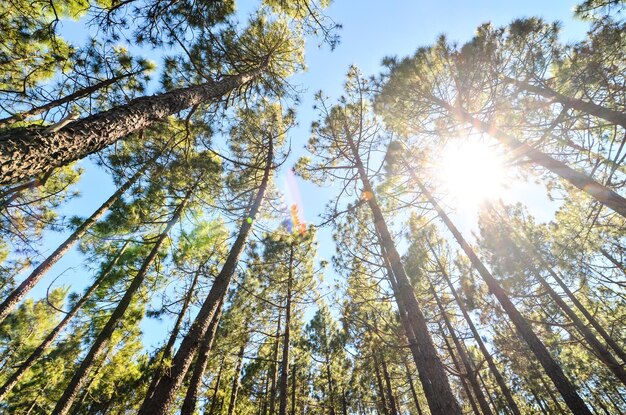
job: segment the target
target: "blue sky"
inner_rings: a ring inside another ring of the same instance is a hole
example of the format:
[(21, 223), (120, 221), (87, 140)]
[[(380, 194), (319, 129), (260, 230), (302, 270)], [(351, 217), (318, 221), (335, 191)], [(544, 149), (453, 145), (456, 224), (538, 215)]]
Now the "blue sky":
[[(411, 54), (419, 47), (433, 43), (439, 34), (446, 34), (451, 41), (465, 42), (472, 37), (477, 26), (490, 21), (496, 26), (505, 25), (515, 18), (537, 16), (549, 21), (562, 21), (562, 41), (573, 41), (583, 37), (588, 24), (572, 19), (572, 9), (575, 4), (572, 0), (480, 1), (448, 0), (444, 1), (393, 1), (383, 2), (371, 0), (350, 1), (336, 0), (327, 11), (335, 21), (343, 25), (340, 45), (332, 53), (328, 47), (317, 48), (318, 39), (310, 39), (307, 44), (306, 58), (308, 71), (293, 78), (293, 83), (306, 90), (298, 110), (298, 127), (292, 129), (290, 135), (293, 150), (291, 166), (300, 155), (309, 135), (309, 126), (316, 116), (313, 110), (313, 96), (319, 89), (333, 97), (338, 97), (341, 93), (345, 75), (350, 65), (356, 64), (366, 76), (379, 72), (382, 57), (392, 55), (403, 56)], [(63, 207), (65, 215), (89, 216), (114, 190), (108, 178), (88, 162), (81, 162), (87, 169), (78, 187), (82, 196)], [(59, 262), (30, 296), (41, 297), (54, 278), (63, 273), (54, 285), (70, 285), (75, 289), (80, 289), (92, 279), (85, 267), (84, 258), (74, 251)], [(328, 189), (320, 189), (296, 178), (296, 188), (302, 203), (302, 212), (307, 223), (316, 223), (327, 201), (333, 196)], [(80, 43), (88, 34), (80, 22), (63, 22), (63, 34), (76, 43)], [(319, 258), (330, 259), (334, 251), (329, 230), (320, 230), (319, 234)], [(63, 235), (52, 233), (48, 237), (41, 253), (47, 254), (62, 241)], [(143, 325), (148, 344), (154, 340), (152, 333), (158, 329), (158, 323), (150, 322)], [(277, 185), (286, 188), (287, 176), (284, 170), (277, 178)], [(154, 60), (154, 52), (130, 48)], [(540, 203), (538, 208), (550, 213), (554, 208)], [(471, 217), (461, 218), (466, 227), (472, 221)], [(328, 275), (326, 279), (332, 281), (334, 276)], [(532, 186), (526, 190), (532, 194)]]

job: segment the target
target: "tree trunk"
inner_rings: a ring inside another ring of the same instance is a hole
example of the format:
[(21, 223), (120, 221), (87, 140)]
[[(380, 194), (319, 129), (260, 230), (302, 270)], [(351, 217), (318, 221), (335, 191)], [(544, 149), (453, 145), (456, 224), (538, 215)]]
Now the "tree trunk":
[(80, 310), (84, 304), (88, 301), (92, 294), (107, 277), (118, 261), (130, 242), (125, 242), (102, 272), (100, 276), (96, 279), (80, 299), (65, 316), (57, 326), (53, 330), (30, 355), (5, 382), (0, 388), (0, 402), (7, 395), (18, 382), (21, 378), (43, 354), (63, 330), (70, 323)]
[(287, 284), (287, 291), (285, 311), (285, 318), (282, 350), (281, 371), (279, 383), (279, 415), (287, 415), (289, 364), (290, 331), (292, 296), (293, 273), (294, 259), (294, 247), (292, 242), (290, 246), (289, 272)]
[(514, 415), (521, 415), (520, 409), (514, 399), (511, 391), (507, 385), (501, 373), (497, 367), (490, 352), (489, 352), (472, 320), (462, 300), (459, 296), (441, 262), (428, 241), (427, 242), (437, 263), (439, 271), (446, 282), (473, 335), (474, 338), (486, 361), (491, 372), (496, 380), (501, 391), (507, 402), (508, 409), (512, 411)]
[(603, 205), (611, 209), (622, 216), (626, 218), (626, 199), (614, 191), (603, 185), (597, 182), (588, 175), (579, 172), (571, 168), (564, 163), (553, 158), (548, 155), (537, 150), (531, 146), (521, 142), (493, 125), (473, 117), (470, 113), (463, 109), (457, 108), (438, 98), (431, 96), (430, 99), (459, 119), (476, 127), (485, 133), (490, 135), (512, 150), (518, 156), (524, 156), (529, 158), (532, 162), (545, 168), (584, 192)]
[(149, 163), (142, 167), (112, 195), (87, 219), (49, 256), (38, 266), (34, 269), (31, 273), (4, 301), (0, 306), (0, 324), (4, 321), (7, 316), (18, 304), (34, 286), (38, 283), (57, 261), (61, 259), (66, 252), (70, 250), (73, 246), (111, 207), (144, 173)]
[(291, 414), (289, 415), (295, 415), (296, 413), (296, 405), (297, 375), (296, 364), (294, 364), (291, 372), (292, 374), (292, 379), (291, 400)]
[(414, 180), (424, 195), (435, 209), (442, 220), (470, 260), (473, 266), (478, 272), (489, 288), (490, 292), (496, 297), (524, 340), (536, 357), (563, 397), (569, 408), (576, 414), (591, 415), (591, 413), (577, 392), (574, 386), (565, 375), (561, 368), (551, 355), (545, 346), (537, 336), (528, 322), (519, 312), (504, 290), (478, 257), (446, 214), (423, 184), (413, 175)]
[[(224, 357), (222, 360), (219, 371), (215, 380), (215, 385), (212, 398), (211, 399), (211, 404), (209, 409), (206, 413), (209, 415), (214, 415), (217, 401), (217, 394), (219, 390), (221, 379), (221, 377), (224, 365)], [(193, 408), (190, 413), (189, 411), (188, 414), (193, 415), (195, 408)], [(195, 400), (194, 402), (194, 407), (195, 407)], [(183, 414), (183, 412), (180, 413)], [(195, 375), (195, 370), (194, 373)]]
[(243, 365), (243, 360), (245, 349), (246, 344), (244, 343), (240, 348), (237, 358), (237, 361), (235, 371), (233, 378), (231, 393), (227, 415), (234, 415), (235, 411), (237, 397), (239, 389), (241, 382), (240, 378)]
[(168, 222), (166, 226), (159, 236), (145, 260), (101, 332), (98, 336), (68, 385), (53, 411), (53, 415), (65, 415), (69, 411), (72, 404), (76, 398), (82, 385), (86, 382), (88, 373), (104, 349), (115, 329), (122, 319), (134, 296), (142, 284), (150, 268), (154, 262), (158, 254), (161, 247), (167, 238), (172, 227), (177, 223), (183, 212), (194, 189), (192, 188), (187, 193), (174, 212), (173, 216)]
[(383, 410), (384, 415), (390, 415), (384, 388), (381, 373), (377, 356), (376, 352), (372, 351), (373, 362), (375, 371), (376, 378), (380, 396), (381, 406)]
[(278, 375), (278, 358), (280, 339), (282, 319), (282, 308), (283, 307), (279, 308), (279, 312), (276, 330), (275, 334), (275, 338), (272, 361), (272, 372), (270, 392), (269, 409), (269, 415), (275, 415), (275, 409), (277, 389)]
[[(218, 308), (207, 330), (198, 354), (193, 372), (185, 397), (181, 410), (181, 415), (192, 415), (194, 414), (202, 382), (216, 335), (220, 320), (223, 306), (223, 299), (218, 306)], [(224, 362), (222, 358), (222, 364), (218, 376), (218, 384)], [(213, 407), (216, 399), (212, 399), (211, 406)]]
[(509, 77), (503, 77), (506, 81), (514, 84), (522, 89), (545, 98), (552, 102), (556, 102), (567, 108), (571, 108), (578, 111), (603, 119), (613, 124), (619, 125), (626, 129), (626, 114), (597, 104), (566, 96), (557, 92), (552, 89), (545, 86), (537, 86), (524, 81), (517, 80)]
[(167, 343), (164, 347), (159, 361), (156, 365), (156, 370), (146, 393), (146, 397), (151, 397), (159, 381), (163, 375), (164, 367), (163, 369), (163, 364), (166, 360), (171, 358), (171, 355), (181, 327), (195, 290), (203, 264), (199, 266), (195, 273), (187, 294), (184, 299), (183, 305), (177, 317), (177, 319), (170, 335)]
[(380, 361), (381, 365), (386, 388), (389, 400), (390, 410), (391, 415), (398, 415), (398, 410), (394, 394), (393, 395), (393, 390), (390, 377), (385, 359), (383, 354), (381, 350), (379, 350)]
[(488, 403), (477, 380), (475, 368), (465, 350), (464, 345), (458, 338), (455, 333), (454, 328), (451, 323), (444, 307), (431, 282), (429, 281), (429, 286), (431, 293), (434, 297), (442, 317), (454, 344), (466, 373), (467, 380), (471, 386), (483, 414), (484, 415), (493, 415)]
[(250, 231), (252, 227), (253, 220), (248, 221), (249, 218), (254, 219), (258, 213), (267, 188), (273, 167), (273, 140), (269, 141), (267, 160), (262, 180), (257, 194), (249, 212), (242, 219), (242, 223), (237, 237), (219, 274), (216, 278), (208, 295), (187, 334), (184, 338), (172, 362), (170, 373), (162, 378), (158, 385), (152, 398), (146, 399), (139, 411), (139, 415), (162, 415), (167, 414), (176, 397), (176, 393), (181, 384), (213, 316), (217, 309), (218, 304), (222, 301), (228, 289), (232, 277), (236, 269), (239, 257), (244, 249)]
[(16, 122), (21, 121), (28, 117), (38, 115), (57, 107), (75, 100), (92, 94), (100, 89), (108, 87), (116, 82), (136, 75), (144, 71), (138, 71), (121, 75), (98, 82), (95, 84), (78, 90), (61, 98), (53, 100), (45, 104), (11, 116), (0, 120), (0, 129), (5, 128)]
[(423, 415), (423, 414), (416, 390), (408, 363), (404, 355), (402, 356), (404, 367), (405, 365), (407, 379), (410, 389), (414, 404), (416, 408), (418, 415)]
[(363, 188), (364, 193), (373, 216), (376, 230), (381, 240), (381, 247), (385, 251), (398, 286), (402, 299), (395, 301), (401, 301), (406, 309), (413, 333), (407, 337), (414, 337), (416, 345), (420, 352), (414, 355), (419, 375), (432, 415), (461, 415), (461, 410), (452, 392), (442, 363), (438, 356), (427, 327), (425, 319), (415, 296), (414, 290), (405, 272), (400, 255), (397, 251), (381, 210), (375, 198), (373, 190), (357, 148), (349, 131), (346, 135)]
[(219, 81), (174, 90), (156, 95), (137, 98), (124, 105), (70, 123), (59, 131), (51, 132), (41, 128), (16, 128), (0, 135), (0, 184), (16, 183), (41, 174), (53, 168), (66, 165), (103, 149), (135, 131), (141, 130), (171, 115), (196, 105), (206, 103), (219, 98), (241, 87), (260, 75), (264, 68), (265, 64), (248, 73), (225, 77)]

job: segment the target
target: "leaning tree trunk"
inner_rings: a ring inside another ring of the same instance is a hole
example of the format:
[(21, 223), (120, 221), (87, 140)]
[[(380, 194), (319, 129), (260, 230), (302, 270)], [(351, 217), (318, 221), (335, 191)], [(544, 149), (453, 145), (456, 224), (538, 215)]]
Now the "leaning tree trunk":
[(383, 377), (385, 381), (385, 387), (387, 391), (388, 396), (391, 415), (398, 415), (398, 410), (395, 397), (393, 393), (393, 390), (389, 373), (385, 359), (381, 349), (378, 350), (379, 353), (380, 361), (382, 369)]
[(168, 413), (176, 397), (176, 393), (181, 385), (195, 355), (212, 319), (216, 312), (219, 304), (226, 294), (232, 277), (236, 269), (239, 257), (243, 251), (255, 218), (259, 211), (268, 185), (273, 167), (273, 140), (269, 141), (266, 165), (260, 186), (249, 212), (244, 217), (237, 237), (220, 272), (216, 278), (207, 297), (187, 334), (183, 339), (179, 348), (174, 358), (168, 375), (163, 377), (157, 387), (153, 396), (144, 401), (139, 411), (140, 415), (163, 415)]
[(570, 409), (576, 414), (591, 415), (591, 412), (577, 392), (574, 386), (566, 376), (559, 365), (550, 354), (545, 346), (534, 332), (528, 321), (522, 316), (499, 283), (488, 270), (434, 198), (417, 177), (412, 175), (415, 182), (431, 205), (435, 208), (439, 216), (461, 247), (470, 260), (473, 266), (478, 272), (489, 288), (490, 292), (496, 297), (524, 340), (539, 361), (546, 373), (551, 379)]
[(71, 322), (101, 283), (107, 278), (115, 266), (128, 245), (129, 242), (125, 242), (99, 276), (93, 283), (80, 299), (71, 309), (54, 329), (30, 355), (24, 362), (20, 363), (17, 369), (5, 382), (0, 388), (0, 402), (6, 396), (19, 381), (22, 377), (44, 353), (62, 331)]
[(478, 345), (485, 359), (492, 374), (496, 380), (501, 391), (507, 402), (508, 409), (515, 415), (521, 415), (520, 409), (514, 399), (511, 391), (507, 385), (491, 354), (484, 343), (466, 308), (453, 285), (448, 275), (429, 242), (427, 241), (437, 263), (439, 271), (446, 282), (462, 314), (472, 333), (474, 338)]
[(605, 120), (613, 124), (619, 125), (626, 129), (626, 114), (597, 104), (579, 99), (566, 96), (548, 87), (535, 85), (509, 77), (504, 77), (505, 81), (509, 82), (524, 90), (543, 97), (547, 99), (551, 102), (555, 102), (560, 104), (564, 107), (573, 109)]
[(150, 268), (156, 259), (161, 247), (168, 237), (170, 230), (180, 218), (194, 189), (193, 187), (189, 189), (184, 198), (177, 207), (172, 217), (168, 222), (166, 226), (160, 234), (136, 275), (104, 327), (96, 339), (66, 388), (62, 396), (55, 406), (53, 413), (55, 415), (65, 415), (69, 411), (72, 404), (78, 395), (80, 389), (87, 379), (88, 373), (93, 366), (95, 362), (101, 354), (116, 328), (122, 319), (134, 296), (137, 292), (142, 284)]
[(374, 366), (377, 384), (379, 390), (381, 405), (384, 415), (390, 415), (385, 392), (382, 379), (380, 367), (377, 356), (376, 352), (372, 349), (372, 357), (373, 357), (372, 361)]
[(423, 415), (423, 414), (417, 393), (415, 387), (409, 366), (409, 365), (404, 355), (402, 355), (403, 365), (405, 366), (407, 381), (409, 385), (414, 404), (416, 408), (418, 415)]
[(228, 407), (227, 415), (234, 415), (235, 411), (236, 403), (239, 389), (241, 385), (241, 380), (240, 378), (243, 365), (244, 354), (247, 341), (240, 347), (237, 357), (237, 361), (231, 389), (231, 394)]
[(281, 372), (279, 382), (279, 415), (287, 415), (289, 365), (290, 331), (291, 317), (293, 276), (294, 256), (294, 247), (293, 242), (290, 245), (289, 271), (288, 272), (287, 291), (285, 311), (285, 317), (282, 349)]
[(121, 80), (137, 75), (144, 71), (138, 71), (120, 75), (115, 77), (101, 81), (87, 87), (78, 90), (72, 93), (31, 109), (0, 120), (0, 129), (5, 128), (16, 122), (21, 121), (29, 117), (41, 114), (54, 108), (92, 94), (93, 93), (99, 90), (107, 87)]
[(262, 65), (255, 70), (247, 73), (224, 77), (222, 80), (170, 91), (162, 94), (138, 98), (122, 106), (72, 122), (58, 130), (42, 128), (16, 128), (0, 135), (0, 184), (15, 183), (46, 172), (51, 169), (66, 165), (101, 150), (133, 132), (143, 129), (171, 115), (196, 105), (210, 102), (238, 89), (260, 75), (266, 65)]
[[(221, 316), (223, 305), (223, 300), (218, 306), (218, 308), (211, 322), (203, 340), (202, 345), (199, 351), (195, 366), (193, 372), (181, 410), (181, 415), (192, 415), (194, 414), (204, 375), (209, 359), (213, 344), (215, 339)], [(211, 401), (211, 406), (214, 407), (215, 402), (215, 398)], [(217, 384), (219, 385), (219, 374)], [(221, 367), (220, 372), (221, 375)]]
[(13, 290), (0, 306), (0, 324), (7, 316), (36, 284), (38, 283), (57, 261), (61, 259), (65, 253), (69, 251), (73, 246), (113, 205), (130, 187), (138, 181), (143, 174), (149, 163), (147, 163), (143, 168), (139, 170), (98, 208), (95, 212), (78, 227), (61, 245), (36, 268), (32, 272), (15, 290)]
[(414, 337), (420, 353), (414, 354), (419, 375), (432, 415), (461, 415), (461, 410), (450, 387), (444, 367), (438, 355), (427, 327), (426, 321), (415, 296), (414, 290), (409, 280), (390, 232), (387, 226), (382, 212), (375, 198), (373, 190), (357, 148), (351, 135), (348, 131), (346, 135), (363, 188), (364, 193), (373, 216), (376, 230), (381, 240), (381, 248), (385, 251), (398, 286), (398, 292), (404, 297), (400, 300), (405, 306), (412, 328), (412, 334), (407, 333), (408, 338)]
[(560, 177), (575, 187), (584, 192), (603, 205), (611, 209), (626, 218), (626, 199), (614, 191), (599, 183), (589, 176), (572, 169), (564, 163), (553, 158), (529, 145), (522, 142), (491, 124), (480, 120), (472, 116), (468, 111), (454, 106), (434, 96), (428, 97), (436, 104), (443, 108), (455, 117), (474, 126), (498, 140), (513, 151), (517, 156), (525, 156), (534, 163), (543, 167)]

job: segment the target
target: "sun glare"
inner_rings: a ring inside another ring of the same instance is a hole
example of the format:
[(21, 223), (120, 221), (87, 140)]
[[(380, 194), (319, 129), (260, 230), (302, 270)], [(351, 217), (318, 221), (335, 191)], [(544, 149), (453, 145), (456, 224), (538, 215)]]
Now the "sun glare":
[(502, 197), (505, 191), (505, 170), (502, 156), (495, 147), (475, 138), (470, 137), (450, 141), (446, 144), (439, 160), (439, 165), (436, 169), (444, 191), (449, 195), (450, 199), (458, 205), (477, 205), (486, 200), (494, 198)]

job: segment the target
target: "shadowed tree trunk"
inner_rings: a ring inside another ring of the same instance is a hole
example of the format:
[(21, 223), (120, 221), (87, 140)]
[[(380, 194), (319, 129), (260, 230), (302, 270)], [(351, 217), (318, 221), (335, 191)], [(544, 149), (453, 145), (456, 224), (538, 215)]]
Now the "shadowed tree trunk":
[(512, 411), (514, 415), (521, 415), (519, 408), (513, 397), (513, 396), (502, 375), (495, 363), (491, 354), (487, 349), (477, 329), (473, 323), (465, 305), (452, 284), (448, 275), (429, 242), (427, 241), (430, 249), (437, 263), (438, 268), (442, 276), (446, 282), (474, 337), (486, 361), (491, 372), (496, 380), (501, 391), (507, 402), (508, 409)]
[(383, 214), (375, 198), (373, 190), (351, 133), (346, 130), (346, 136), (363, 189), (368, 204), (374, 219), (374, 224), (381, 242), (381, 247), (385, 252), (391, 269), (396, 280), (398, 291), (402, 298), (395, 301), (402, 302), (406, 310), (412, 333), (407, 335), (410, 340), (414, 337), (416, 346), (420, 351), (414, 355), (419, 375), (432, 415), (461, 415), (461, 410), (452, 392), (442, 363), (438, 356), (428, 330), (424, 316), (419, 306), (412, 286), (407, 276), (400, 256), (397, 250), (384, 218)]
[(241, 87), (260, 75), (264, 69), (265, 63), (257, 69), (248, 73), (225, 77), (219, 81), (174, 90), (161, 94), (134, 99), (127, 104), (70, 123), (58, 131), (49, 131), (44, 128), (16, 128), (0, 135), (0, 184), (16, 183), (44, 173), (53, 168), (63, 166), (101, 150), (135, 131), (141, 130), (171, 115), (197, 105), (215, 100)]
[(30, 355), (5, 382), (0, 388), (0, 402), (9, 393), (22, 377), (44, 353), (57, 337), (79, 312), (82, 307), (89, 299), (91, 295), (98, 288), (102, 281), (108, 277), (110, 272), (115, 266), (128, 245), (129, 242), (125, 242), (102, 272), (80, 299), (71, 309), (54, 329)]
[(416, 390), (408, 363), (404, 355), (402, 355), (403, 364), (404, 364), (406, 372), (407, 381), (409, 385), (414, 404), (416, 408), (418, 415), (423, 415), (423, 414)]
[(160, 415), (167, 414), (176, 397), (176, 393), (183, 380), (213, 317), (217, 311), (218, 305), (224, 299), (232, 277), (236, 269), (239, 257), (243, 251), (254, 220), (248, 221), (248, 217), (254, 219), (258, 213), (267, 189), (273, 167), (273, 137), (269, 142), (266, 164), (260, 186), (250, 210), (242, 219), (242, 223), (235, 241), (220, 272), (216, 278), (207, 297), (173, 359), (169, 374), (163, 377), (159, 383), (153, 396), (145, 400), (138, 413), (142, 415)]
[(290, 415), (296, 415), (296, 401), (297, 379), (297, 368), (295, 363), (292, 368), (292, 378), (291, 399), (291, 411)]
[(506, 81), (512, 83), (522, 89), (545, 98), (552, 102), (556, 102), (560, 104), (564, 107), (573, 109), (608, 121), (613, 124), (619, 125), (626, 129), (626, 114), (594, 103), (571, 97), (561, 94), (546, 86), (542, 86), (534, 85), (524, 81), (518, 80), (508, 77), (503, 77)]
[[(203, 379), (217, 331), (222, 313), (223, 301), (218, 306), (218, 308), (211, 322), (203, 340), (202, 345), (199, 351), (193, 372), (181, 410), (181, 415), (192, 415), (194, 414)], [(215, 392), (216, 394), (224, 362), (223, 358), (219, 373)], [(215, 393), (210, 405), (214, 407), (215, 401)]]
[[(212, 397), (211, 402), (209, 409), (205, 413), (209, 415), (215, 414), (215, 410), (217, 407), (217, 395), (219, 391), (221, 380), (222, 373), (225, 361), (225, 359), (223, 356), (217, 376), (215, 380), (215, 384)], [(192, 415), (195, 411), (195, 408), (192, 408), (192, 411), (187, 413)], [(195, 401), (194, 404), (195, 407)]]
[(279, 415), (287, 415), (289, 364), (290, 333), (292, 298), (293, 273), (294, 261), (294, 248), (293, 241), (290, 245), (290, 251), (286, 301), (285, 312), (285, 317), (282, 352), (281, 367), (281, 371), (279, 383)]
[(504, 290), (487, 269), (437, 202), (416, 176), (412, 174), (413, 179), (431, 205), (435, 208), (439, 216), (461, 247), (470, 260), (473, 266), (478, 272), (489, 288), (490, 292), (496, 297), (524, 340), (538, 360), (561, 394), (570, 409), (576, 414), (591, 415), (590, 411), (576, 391), (575, 387), (566, 376), (559, 365), (550, 354), (546, 347), (537, 336), (528, 322), (519, 312)]
[(243, 360), (245, 349), (246, 344), (244, 343), (240, 348), (237, 357), (237, 361), (231, 389), (231, 394), (229, 402), (228, 410), (227, 415), (234, 415), (235, 411), (237, 397), (238, 393), (241, 383), (240, 377), (243, 366)]
[(279, 309), (279, 313), (277, 323), (273, 353), (272, 362), (272, 371), (270, 391), (269, 404), (269, 415), (275, 415), (275, 409), (277, 389), (278, 375), (279, 370), (278, 357), (280, 340), (282, 319), (282, 310), (283, 312), (282, 305)]
[(34, 269), (30, 275), (14, 290), (9, 295), (0, 306), (0, 324), (7, 316), (36, 284), (38, 283), (57, 261), (61, 259), (73, 246), (113, 205), (131, 186), (137, 182), (144, 173), (149, 163), (147, 163), (128, 180), (112, 195), (88, 218), (49, 256), (38, 266)]
[(383, 353), (379, 348), (380, 365), (381, 364), (383, 376), (385, 381), (385, 386), (387, 391), (389, 402), (391, 415), (398, 415), (398, 409), (395, 397), (393, 393), (393, 390), (390, 377), (385, 359)]
[(159, 236), (145, 260), (101, 332), (96, 339), (66, 388), (62, 396), (57, 403), (53, 412), (54, 415), (66, 415), (88, 377), (88, 373), (91, 369), (98, 358), (101, 354), (116, 328), (122, 319), (134, 296), (138, 291), (157, 256), (161, 247), (167, 238), (171, 229), (180, 218), (191, 196), (195, 186), (193, 186), (186, 194), (175, 210), (173, 215)]
[(377, 354), (373, 351), (372, 352), (373, 362), (374, 366), (377, 383), (379, 391), (380, 400), (384, 415), (390, 415), (384, 388), (381, 373), (380, 366), (378, 360)]

